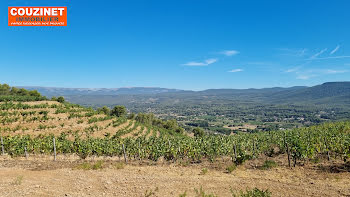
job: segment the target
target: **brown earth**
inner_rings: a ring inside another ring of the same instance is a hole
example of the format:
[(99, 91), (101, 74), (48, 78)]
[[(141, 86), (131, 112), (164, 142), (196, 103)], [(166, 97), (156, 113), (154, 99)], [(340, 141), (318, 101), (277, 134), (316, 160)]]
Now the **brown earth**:
[[(57, 109), (48, 107), (50, 108), (19, 109), (15, 109), (5, 110), (10, 113), (13, 112), (38, 112), (34, 115), (29, 115), (23, 118), (20, 114), (4, 117), (0, 117), (0, 121), (5, 118), (20, 118), (14, 122), (8, 123), (4, 123), (0, 124), (0, 132), (4, 135), (27, 135), (36, 136), (42, 134), (50, 134), (59, 135), (63, 132), (70, 134), (77, 132), (83, 136), (86, 134), (85, 131), (90, 131), (90, 128), (94, 131), (89, 134), (94, 137), (104, 137), (106, 133), (113, 135), (120, 130), (126, 128), (129, 124), (131, 120), (127, 120), (127, 122), (115, 127), (112, 126), (113, 121), (117, 118), (89, 123), (88, 124), (89, 119), (96, 118), (102, 118), (106, 116), (101, 114), (96, 114), (91, 117), (86, 117), (84, 116), (87, 112), (86, 109), (78, 107), (72, 110), (78, 110), (78, 112), (74, 112), (74, 114), (84, 115), (81, 117), (68, 118), (70, 113), (55, 113)], [(63, 105), (59, 103), (54, 101), (41, 101), (39, 102), (23, 102), (23, 104), (34, 105), (45, 104), (54, 105)], [(48, 111), (48, 120), (38, 120), (28, 121), (34, 118), (41, 118), (44, 116), (37, 113), (41, 111)], [(135, 124), (132, 122), (132, 126)], [(99, 127), (97, 128), (92, 128), (93, 127)]]
[(227, 128), (233, 130), (239, 130), (246, 131), (248, 129), (256, 129), (257, 127), (257, 125), (243, 124), (245, 125), (239, 126), (230, 127), (226, 125), (227, 126), (222, 126), (225, 128)]
[(13, 159), (2, 156), (0, 162), (0, 196), (148, 196), (145, 194), (152, 194), (149, 196), (178, 196), (186, 192), (187, 196), (197, 196), (195, 190), (202, 187), (206, 194), (214, 194), (218, 196), (231, 196), (230, 188), (235, 191), (256, 188), (272, 191), (272, 196), (350, 196), (350, 170), (332, 172), (333, 164), (325, 165), (322, 169), (314, 165), (301, 167), (290, 168), (282, 166), (267, 170), (261, 170), (253, 166), (257, 166), (261, 161), (257, 160), (248, 162), (231, 173), (226, 172), (225, 167), (228, 163), (218, 162), (214, 164), (204, 162), (200, 164), (185, 164), (180, 162), (176, 164), (163, 162), (141, 162), (131, 161), (126, 165), (122, 165), (117, 157), (112, 160), (105, 160), (102, 165), (102, 169), (96, 170), (88, 170), (76, 169), (85, 162), (96, 163), (97, 158), (91, 158), (87, 161), (78, 160), (74, 156), (66, 157), (59, 157), (55, 163), (51, 158), (19, 158)]

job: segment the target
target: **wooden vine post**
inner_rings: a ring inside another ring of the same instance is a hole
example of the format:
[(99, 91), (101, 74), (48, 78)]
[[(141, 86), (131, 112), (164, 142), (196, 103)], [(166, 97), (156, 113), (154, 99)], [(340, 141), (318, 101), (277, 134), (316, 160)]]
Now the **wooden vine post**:
[(122, 144), (123, 151), (125, 163), (127, 163), (127, 160), (125, 148), (124, 144)]
[(24, 148), (25, 152), (25, 156), (27, 160), (28, 158), (27, 147), (25, 146)]
[(2, 155), (6, 154), (5, 153), (4, 148), (3, 137), (1, 135), (1, 141)]
[(141, 149), (140, 140), (138, 143), (138, 154), (139, 160), (141, 160), (142, 162), (141, 153)]
[(53, 137), (53, 141), (54, 155), (54, 161), (56, 161), (56, 146), (55, 137)]
[(234, 143), (234, 156), (236, 162), (237, 160), (237, 150), (236, 143)]
[(288, 143), (286, 139), (286, 133), (284, 133), (284, 141), (287, 153), (288, 162), (288, 166), (291, 167), (290, 155), (290, 151)]

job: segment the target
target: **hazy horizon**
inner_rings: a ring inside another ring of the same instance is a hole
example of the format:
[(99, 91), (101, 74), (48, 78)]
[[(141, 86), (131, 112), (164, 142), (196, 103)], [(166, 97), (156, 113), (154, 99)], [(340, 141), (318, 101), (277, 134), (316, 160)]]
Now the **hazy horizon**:
[[(20, 85), (14, 87), (18, 87), (37, 88), (52, 88), (71, 89), (79, 89), (92, 90), (103, 89), (116, 90), (126, 88), (150, 88), (172, 89), (174, 90), (193, 91), (202, 91), (212, 89), (236, 89), (240, 90), (251, 89), (260, 89), (279, 88), (284, 88), (303, 87), (311, 87), (316, 86), (314, 85), (308, 86), (309, 85), (291, 86), (282, 87), (280, 86), (275, 86), (258, 88), (254, 87), (242, 88), (209, 88), (196, 90), (190, 89), (169, 88), (167, 87), (153, 87), (141, 86), (137, 86), (117, 87), (108, 88), (104, 87), (98, 87), (94, 88), (86, 87), (62, 87), (42, 86), (35, 86), (27, 85), (29, 86)], [(318, 85), (320, 85), (326, 83), (340, 83), (344, 82), (349, 83), (350, 81), (329, 81), (319, 84), (315, 84)]]

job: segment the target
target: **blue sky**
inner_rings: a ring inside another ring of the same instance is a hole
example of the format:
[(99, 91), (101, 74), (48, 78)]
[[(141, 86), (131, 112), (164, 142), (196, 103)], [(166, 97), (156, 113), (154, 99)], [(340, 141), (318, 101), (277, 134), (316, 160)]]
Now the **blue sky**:
[[(267, 1), (181, 0), (107, 1), (27, 0), (1, 0), (0, 5), (0, 83), (8, 83), (12, 85), (29, 85), (40, 86), (105, 88), (137, 86), (160, 87), (199, 90), (213, 88), (257, 88), (281, 86), (286, 87), (300, 85), (314, 85), (329, 81), (350, 81), (350, 1), (343, 0), (305, 1), (298, 0), (282, 1)], [(68, 6), (68, 27), (7, 27), (7, 6)]]

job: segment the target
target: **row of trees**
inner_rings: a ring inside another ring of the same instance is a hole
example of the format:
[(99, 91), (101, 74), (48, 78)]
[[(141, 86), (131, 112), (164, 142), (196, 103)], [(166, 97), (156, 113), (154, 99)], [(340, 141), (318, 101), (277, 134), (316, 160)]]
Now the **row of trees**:
[(102, 113), (109, 116), (124, 117), (127, 115), (127, 111), (125, 107), (126, 106), (122, 106), (118, 105), (119, 106), (115, 106), (112, 110), (106, 106), (104, 106), (100, 108), (97, 109), (97, 112)]
[[(44, 96), (43, 96), (36, 90), (27, 90), (23, 88), (10, 87), (8, 84), (0, 84), (0, 102), (15, 101), (23, 102), (28, 101), (36, 101), (49, 100)], [(64, 104), (65, 100), (63, 96), (59, 96), (61, 97), (52, 97), (51, 100), (53, 101), (57, 101)]]
[(30, 91), (23, 88), (10, 87), (8, 84), (0, 84), (0, 102), (13, 101), (34, 101), (47, 100), (47, 98), (41, 95), (38, 91), (34, 90), (32, 90)]
[(58, 96), (60, 97), (55, 98), (57, 97), (53, 97), (52, 96), (51, 101), (56, 101), (62, 103), (63, 103), (65, 102), (65, 98), (62, 96)]
[(40, 93), (36, 90), (32, 90), (30, 91), (23, 88), (10, 87), (8, 84), (0, 84), (0, 95), (8, 95), (25, 96), (42, 97)]

